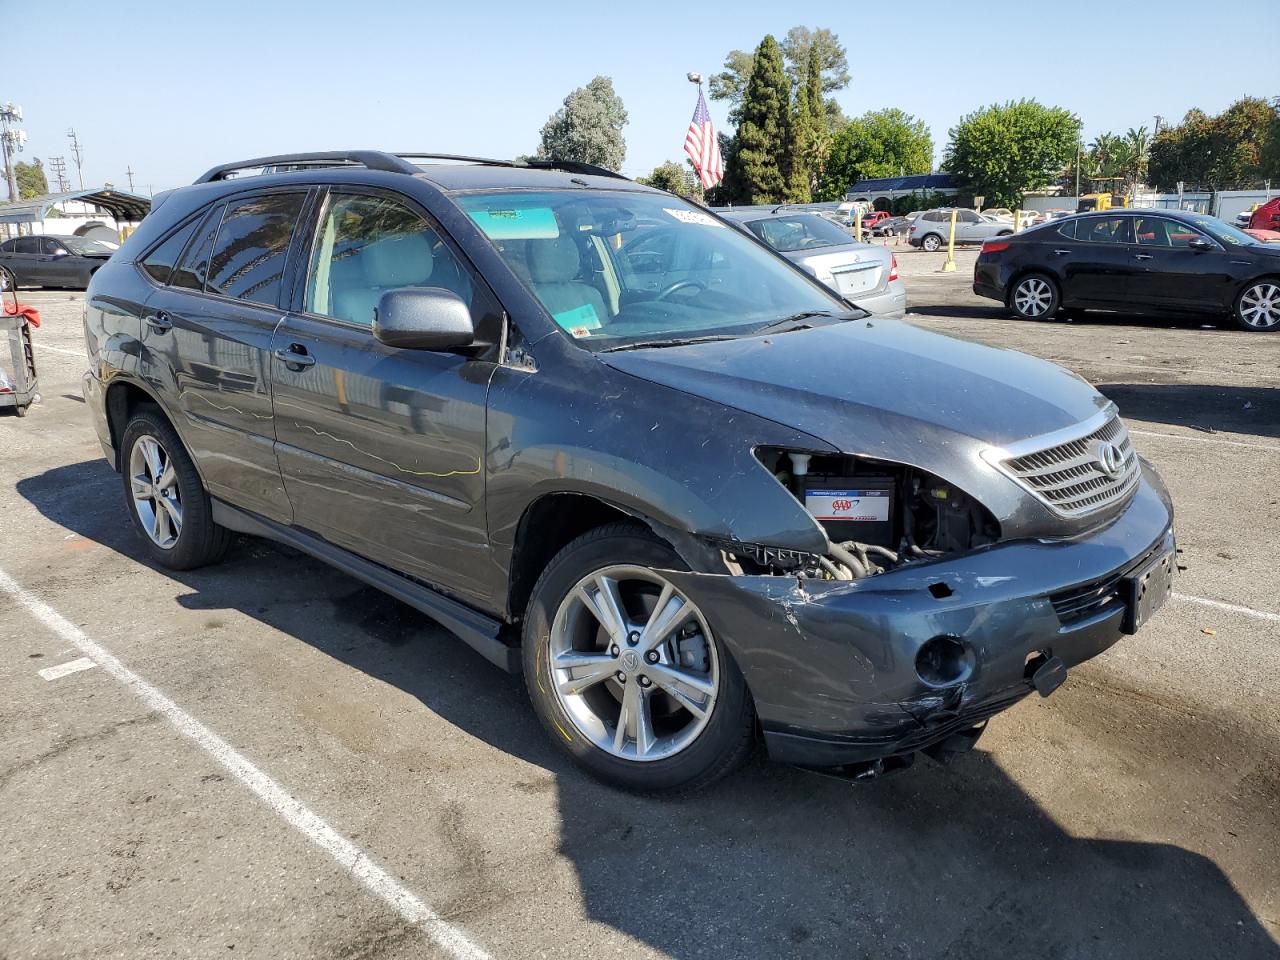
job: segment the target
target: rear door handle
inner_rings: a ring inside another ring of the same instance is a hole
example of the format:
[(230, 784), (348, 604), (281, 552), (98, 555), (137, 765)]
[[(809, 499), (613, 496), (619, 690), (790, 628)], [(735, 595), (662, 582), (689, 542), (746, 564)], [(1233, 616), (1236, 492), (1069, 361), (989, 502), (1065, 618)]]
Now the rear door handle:
[(1068, 255), (1071, 251), (1068, 249), (1056, 249), (1052, 252), (1056, 255)]
[(275, 357), (291, 369), (300, 370), (314, 365), (316, 361), (303, 344), (293, 343), (286, 347), (277, 349), (274, 353)]
[(165, 333), (173, 327), (173, 323), (167, 314), (161, 311), (144, 318), (147, 325), (151, 327), (156, 333)]
[(1153, 258), (1153, 255), (1145, 254), (1135, 254), (1134, 258), (1138, 260), (1149, 260)]

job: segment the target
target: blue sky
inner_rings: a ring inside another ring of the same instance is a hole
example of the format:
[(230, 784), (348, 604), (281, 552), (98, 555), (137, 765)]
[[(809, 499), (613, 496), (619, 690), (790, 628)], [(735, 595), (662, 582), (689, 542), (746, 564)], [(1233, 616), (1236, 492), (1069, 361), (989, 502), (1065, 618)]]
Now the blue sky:
[[(132, 166), (140, 193), (182, 185), (217, 162), (285, 151), (342, 148), (426, 149), (508, 158), (535, 148), (539, 129), (569, 91), (600, 73), (611, 77), (630, 114), (624, 173), (640, 176), (665, 159), (678, 159), (696, 94), (685, 72), (716, 73), (729, 49), (754, 47), (767, 31), (780, 37), (796, 23), (833, 28), (851, 51), (851, 85), (837, 96), (849, 115), (893, 105), (927, 121), (940, 159), (950, 125), (983, 104), (1026, 96), (1067, 107), (1082, 116), (1086, 135), (1152, 123), (1156, 113), (1176, 122), (1190, 106), (1216, 112), (1241, 95), (1280, 96), (1280, 70), (1271, 54), (1280, 46), (1277, 0), (1242, 0), (1217, 6), (1208, 20), (1202, 3), (1064, 4), (1043, 2), (844, 2), (812, 14), (783, 3), (737, 2), (710, 8), (723, 15), (699, 18), (689, 5), (558, 2), (307, 2), (222, 0), (200, 4), (143, 0), (0, 3), (10, 55), (0, 73), (0, 99), (23, 105), (29, 142), (24, 157), (71, 156), (65, 130), (74, 125), (83, 144), (85, 184), (126, 186), (126, 166)], [(713, 118), (722, 127), (726, 107), (712, 102)]]

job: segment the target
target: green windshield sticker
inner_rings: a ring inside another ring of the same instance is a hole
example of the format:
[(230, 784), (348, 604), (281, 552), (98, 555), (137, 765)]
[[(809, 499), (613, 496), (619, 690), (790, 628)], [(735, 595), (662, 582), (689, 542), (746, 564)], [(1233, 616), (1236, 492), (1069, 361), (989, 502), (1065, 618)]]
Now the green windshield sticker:
[(590, 331), (601, 328), (601, 323), (594, 308), (591, 304), (586, 304), (578, 308), (571, 310), (553, 314), (555, 321), (575, 338), (581, 338), (589, 335)]
[(560, 234), (559, 229), (553, 210), (545, 208), (497, 208), (469, 211), (469, 216), (490, 239), (505, 240), (556, 239)]

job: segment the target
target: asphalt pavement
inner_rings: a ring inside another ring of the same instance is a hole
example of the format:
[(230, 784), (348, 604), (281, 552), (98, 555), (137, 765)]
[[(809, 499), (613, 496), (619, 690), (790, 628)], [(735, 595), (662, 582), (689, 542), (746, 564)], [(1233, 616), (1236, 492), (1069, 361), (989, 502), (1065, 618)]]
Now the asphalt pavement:
[(1182, 570), (1174, 598), (1141, 633), (1077, 669), (1051, 698), (1026, 700), (993, 722), (976, 751), (944, 767), (923, 760), (902, 774), (858, 787), (757, 760), (709, 791), (679, 802), (633, 798), (579, 775), (542, 735), (521, 687), (415, 611), (285, 548), (244, 537), (221, 565), (178, 575), (144, 563), (124, 510), (122, 483), (103, 460), (78, 389), (84, 362), (81, 294), (23, 291), (45, 319), (35, 336), (43, 399), (25, 418), (0, 418), (0, 960), (59, 957), (590, 958), (610, 956), (700, 958), (1280, 957), (1280, 581), (1273, 554), (1280, 537), (1280, 337), (1201, 327), (1203, 322), (1092, 315), (1069, 322), (1021, 323), (969, 292), (973, 251), (959, 252), (957, 273), (937, 273), (944, 256), (898, 248), (914, 325), (1056, 359), (1118, 401), (1140, 451), (1160, 469), (1175, 497)]

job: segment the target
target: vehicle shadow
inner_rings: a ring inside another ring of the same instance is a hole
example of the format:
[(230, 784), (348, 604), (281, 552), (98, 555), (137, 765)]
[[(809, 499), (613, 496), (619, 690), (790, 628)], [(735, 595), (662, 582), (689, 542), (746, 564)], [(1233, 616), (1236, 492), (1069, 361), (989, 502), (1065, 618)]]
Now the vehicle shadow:
[(1197, 315), (1162, 314), (1158, 316), (1099, 311), (1065, 310), (1048, 320), (1030, 321), (1018, 319), (995, 301), (975, 299), (973, 304), (935, 303), (920, 303), (909, 301), (908, 316), (972, 320), (1004, 320), (1020, 324), (1042, 323), (1066, 326), (1142, 326), (1160, 329), (1199, 329), (1206, 326), (1221, 330), (1235, 330), (1234, 325), (1228, 317)]
[[(1280, 957), (1280, 949), (1213, 861), (1172, 844), (1071, 836), (981, 749), (943, 768), (924, 760), (902, 775), (857, 788), (758, 759), (719, 785), (687, 800), (659, 801), (617, 792), (581, 775), (541, 733), (518, 678), (506, 676), (412, 609), (286, 548), (242, 538), (220, 566), (170, 576), (189, 589), (177, 601), (192, 610), (238, 610), (416, 698), (432, 712), (499, 750), (547, 771), (531, 783), (526, 769), (512, 788), (553, 795), (559, 810), (559, 851), (576, 872), (587, 917), (668, 955), (681, 958), (866, 957), (1243, 958)], [(19, 482), (17, 490), (49, 520), (128, 557), (140, 556), (119, 500), (119, 480), (101, 460), (60, 467)], [(525, 915), (574, 913), (574, 903), (518, 904)], [(1118, 719), (1085, 710), (1086, 736), (1099, 736)], [(1148, 759), (1154, 770), (1174, 759), (1155, 753)], [(1157, 742), (1176, 745), (1185, 739), (1182, 730)]]
[(1122, 413), (1128, 420), (1167, 423), (1207, 433), (1230, 432), (1266, 437), (1280, 437), (1280, 387), (1250, 387), (1209, 384), (1112, 383), (1100, 382), (1093, 384), (1099, 392), (1116, 403)]

